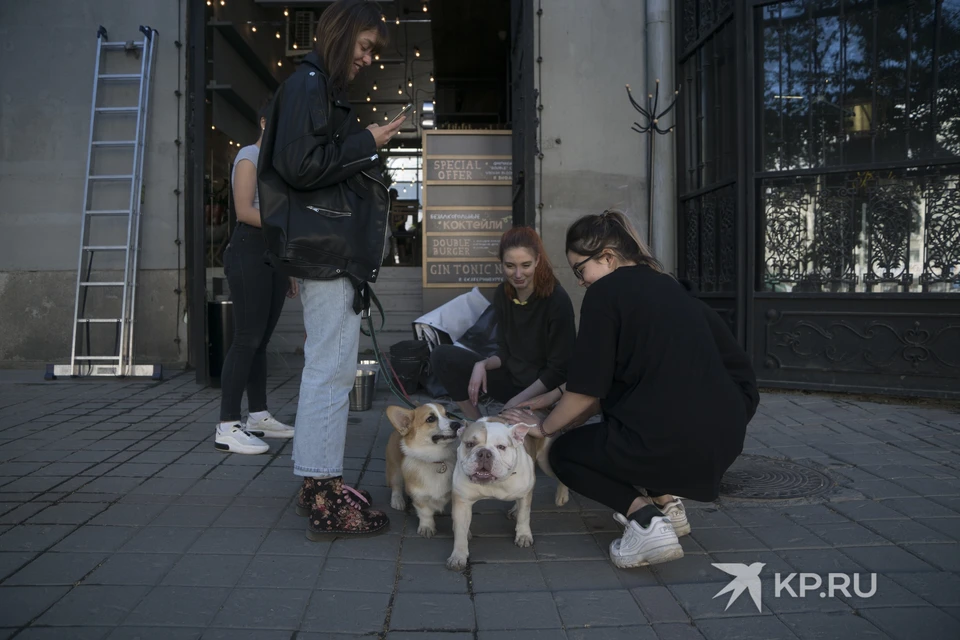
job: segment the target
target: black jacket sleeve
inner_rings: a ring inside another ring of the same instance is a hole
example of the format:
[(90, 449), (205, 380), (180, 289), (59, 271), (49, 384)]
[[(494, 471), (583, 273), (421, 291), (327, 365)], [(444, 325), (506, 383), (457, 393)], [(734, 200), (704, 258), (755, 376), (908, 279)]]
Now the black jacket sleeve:
[(291, 188), (306, 191), (314, 190), (342, 182), (360, 171), (377, 163), (375, 141), (371, 132), (366, 129), (350, 133), (351, 123), (346, 122), (335, 130), (332, 109), (341, 109), (328, 96), (326, 79), (318, 72), (298, 71), (299, 80), (284, 83), (278, 102), (273, 110), (275, 133), (273, 164), (276, 171)]
[(565, 382), (567, 378), (567, 368), (572, 357), (576, 336), (575, 318), (572, 303), (564, 290), (558, 284), (550, 299), (547, 322), (547, 358), (545, 363), (538, 374), (538, 378), (548, 391), (555, 389)]

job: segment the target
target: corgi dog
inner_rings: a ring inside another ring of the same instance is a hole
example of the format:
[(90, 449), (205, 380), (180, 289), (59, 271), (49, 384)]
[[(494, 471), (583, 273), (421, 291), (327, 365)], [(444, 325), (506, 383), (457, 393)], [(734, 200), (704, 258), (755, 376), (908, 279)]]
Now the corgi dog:
[(410, 496), (419, 519), (418, 534), (428, 539), (437, 533), (434, 515), (443, 511), (451, 497), (453, 471), (457, 460), (458, 432), (463, 425), (449, 418), (441, 404), (429, 403), (414, 409), (393, 406), (387, 407), (386, 414), (395, 431), (390, 435), (386, 451), (386, 476), (388, 485), (391, 489), (391, 507), (402, 511), (406, 508), (405, 493)]

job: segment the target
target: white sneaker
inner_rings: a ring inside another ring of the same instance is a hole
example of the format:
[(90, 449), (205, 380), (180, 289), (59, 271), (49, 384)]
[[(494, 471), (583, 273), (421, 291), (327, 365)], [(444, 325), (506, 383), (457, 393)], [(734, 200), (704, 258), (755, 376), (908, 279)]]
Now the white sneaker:
[(691, 528), (685, 510), (684, 506), (679, 498), (675, 499), (659, 507), (664, 514), (668, 517), (678, 538), (690, 534)]
[(294, 435), (294, 428), (277, 420), (273, 416), (269, 416), (256, 421), (252, 421), (248, 418), (244, 425), (245, 430), (252, 432), (263, 432), (261, 437), (291, 439)]
[(256, 436), (243, 429), (242, 425), (237, 423), (226, 427), (218, 425), (216, 431), (215, 446), (218, 450), (235, 453), (246, 454), (260, 454), (269, 451), (269, 445)]
[(634, 520), (630, 520), (618, 513), (614, 513), (614, 519), (625, 528), (623, 537), (612, 542), (610, 546), (610, 557), (615, 566), (622, 568), (630, 568), (661, 563), (682, 558), (684, 553), (668, 517), (654, 516), (647, 527), (642, 527)]

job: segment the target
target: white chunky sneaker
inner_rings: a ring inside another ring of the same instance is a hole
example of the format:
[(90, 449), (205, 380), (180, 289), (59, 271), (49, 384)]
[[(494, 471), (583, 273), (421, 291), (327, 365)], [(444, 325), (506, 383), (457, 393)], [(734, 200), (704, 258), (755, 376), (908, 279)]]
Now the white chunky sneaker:
[(643, 527), (634, 520), (629, 519), (618, 513), (614, 513), (614, 519), (625, 528), (623, 537), (612, 542), (610, 546), (610, 557), (615, 566), (622, 568), (629, 568), (662, 563), (682, 558), (684, 553), (669, 519), (665, 516), (654, 516), (647, 527)]
[(221, 451), (244, 454), (260, 454), (269, 451), (269, 445), (248, 431), (243, 429), (241, 424), (238, 423), (226, 426), (218, 425), (216, 430), (215, 447)]
[(662, 512), (668, 517), (678, 538), (689, 534), (691, 529), (684, 506), (679, 498), (675, 498), (659, 507)]
[(255, 421), (248, 418), (244, 426), (247, 431), (254, 432), (263, 432), (261, 437), (291, 439), (294, 435), (294, 428), (277, 420), (271, 415)]

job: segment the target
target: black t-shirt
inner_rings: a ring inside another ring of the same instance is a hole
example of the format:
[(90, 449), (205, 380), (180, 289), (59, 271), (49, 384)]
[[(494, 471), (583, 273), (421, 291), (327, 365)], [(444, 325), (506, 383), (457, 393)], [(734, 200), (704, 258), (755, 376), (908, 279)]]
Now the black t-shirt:
[(660, 483), (650, 487), (671, 487), (679, 495), (697, 499), (713, 500), (720, 477), (742, 450), (746, 426), (759, 401), (750, 361), (717, 315), (699, 300), (688, 294), (675, 279), (644, 266), (622, 267), (592, 284), (583, 299), (579, 331), (568, 375), (567, 390), (599, 398), (609, 429), (607, 451), (624, 464), (643, 464)]
[(513, 384), (525, 388), (539, 379), (550, 391), (566, 381), (568, 364), (572, 354), (576, 335), (574, 312), (570, 298), (563, 288), (557, 283), (552, 294), (545, 298), (530, 297), (523, 306), (508, 300), (501, 282), (493, 297), (493, 303), (497, 319), (498, 355)]

